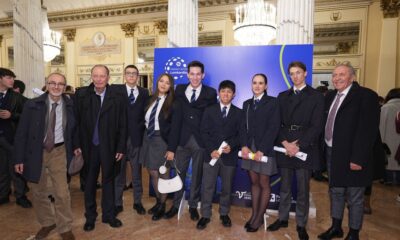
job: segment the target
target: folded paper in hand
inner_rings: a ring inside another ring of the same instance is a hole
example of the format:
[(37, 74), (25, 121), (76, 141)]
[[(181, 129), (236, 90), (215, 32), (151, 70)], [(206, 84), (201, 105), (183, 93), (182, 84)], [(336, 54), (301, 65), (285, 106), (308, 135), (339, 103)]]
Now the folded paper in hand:
[[(220, 146), (218, 150), (218, 152), (221, 156), (224, 146), (225, 148), (228, 144), (224, 141), (223, 141)], [(213, 158), (213, 159), (210, 160), (209, 164), (212, 166), (214, 166), (216, 163), (218, 159)]]
[[(295, 158), (296, 157), (301, 160), (304, 161), (306, 161), (307, 157), (307, 154), (303, 152), (299, 152), (295, 154)], [(274, 150), (278, 152), (285, 153), (286, 153), (286, 149), (282, 147), (274, 146)]]

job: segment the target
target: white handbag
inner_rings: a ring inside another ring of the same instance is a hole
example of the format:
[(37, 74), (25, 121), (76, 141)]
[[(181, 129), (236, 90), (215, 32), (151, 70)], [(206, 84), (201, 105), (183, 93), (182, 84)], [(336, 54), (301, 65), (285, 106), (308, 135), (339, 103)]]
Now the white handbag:
[[(179, 175), (180, 173), (179, 169), (177, 168), (174, 159), (173, 161), (176, 171), (176, 176), (170, 179), (163, 179), (159, 177), (158, 182), (158, 191), (163, 194), (169, 193), (176, 192), (182, 189), (183, 185), (183, 183)], [(161, 166), (159, 170), (161, 174), (164, 174), (165, 173), (166, 163), (165, 161), (164, 165)]]

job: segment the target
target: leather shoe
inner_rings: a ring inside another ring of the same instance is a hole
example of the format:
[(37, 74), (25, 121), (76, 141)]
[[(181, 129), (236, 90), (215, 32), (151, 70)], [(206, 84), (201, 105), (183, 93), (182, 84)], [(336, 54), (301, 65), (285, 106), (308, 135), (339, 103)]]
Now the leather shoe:
[(1, 198), (0, 201), (0, 205), (2, 205), (10, 202), (9, 197), (4, 197), (6, 198)]
[(223, 226), (226, 227), (231, 227), (232, 225), (230, 217), (227, 215), (221, 215), (220, 218), (221, 221)]
[(21, 206), (23, 208), (30, 208), (32, 207), (32, 203), (31, 202), (26, 196), (23, 196), (16, 199), (16, 204)]
[(165, 203), (161, 204), (160, 203), (159, 207), (154, 213), (152, 217), (153, 222), (154, 221), (157, 221), (161, 219), (164, 216), (165, 212)]
[(139, 215), (143, 215), (146, 214), (146, 211), (141, 203), (137, 203), (139, 204), (134, 204), (133, 207)]
[(189, 211), (191, 220), (195, 221), (198, 220), (199, 220), (199, 215), (197, 209), (198, 208), (189, 208)]
[(305, 227), (303, 227), (297, 226), (296, 229), (298, 233), (299, 240), (309, 240), (309, 235), (308, 235)]
[(246, 222), (244, 226), (245, 229), (249, 228), (251, 224), (250, 225), (250, 220)]
[(116, 216), (123, 211), (123, 206), (115, 206), (114, 210), (115, 212), (115, 216)]
[(359, 240), (359, 237), (357, 236), (355, 236), (348, 234), (344, 240)]
[(172, 206), (170, 210), (169, 211), (165, 213), (164, 218), (169, 219), (174, 217), (178, 212), (178, 208), (177, 208), (173, 206)]
[(208, 223), (211, 221), (209, 220), (211, 219), (202, 217), (198, 222), (196, 228), (197, 226), (197, 229), (201, 230), (206, 228)]
[(281, 228), (287, 228), (288, 226), (288, 221), (282, 221), (278, 219), (279, 220), (277, 220), (273, 223), (267, 227), (267, 231), (276, 231), (280, 229)]
[(86, 223), (84, 225), (83, 230), (87, 232), (94, 230), (95, 226), (95, 223), (94, 222), (90, 222), (86, 221)]
[(246, 232), (257, 232), (260, 226), (256, 228), (254, 228), (250, 225), (246, 230)]
[(35, 236), (35, 239), (39, 240), (44, 239), (48, 236), (50, 232), (56, 228), (56, 225), (55, 224), (45, 227), (43, 227), (39, 230)]
[(72, 231), (68, 231), (60, 234), (62, 239), (63, 240), (75, 240), (75, 236), (73, 235)]
[(330, 227), (327, 231), (318, 235), (318, 238), (322, 240), (329, 240), (335, 238), (342, 238), (343, 236), (343, 231), (340, 227), (340, 229), (335, 229), (337, 228)]
[(160, 202), (157, 201), (156, 204), (147, 211), (148, 214), (154, 214), (159, 207), (160, 206)]
[(113, 228), (118, 228), (122, 226), (122, 222), (119, 219), (115, 218), (113, 219), (108, 220), (104, 220), (101, 222), (108, 224)]

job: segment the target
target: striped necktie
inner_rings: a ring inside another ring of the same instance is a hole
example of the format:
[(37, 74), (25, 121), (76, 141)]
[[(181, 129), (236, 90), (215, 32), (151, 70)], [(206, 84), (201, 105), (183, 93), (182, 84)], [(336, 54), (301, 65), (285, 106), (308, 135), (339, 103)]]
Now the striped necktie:
[(161, 98), (159, 97), (158, 97), (150, 114), (149, 122), (147, 132), (147, 136), (150, 138), (154, 135), (155, 131), (155, 119), (158, 106), (159, 102)]
[(193, 91), (191, 98), (190, 103), (193, 103), (196, 99), (196, 89), (191, 90)]
[(222, 109), (222, 117), (224, 120), (227, 116), (227, 108), (225, 105)]
[(129, 97), (130, 106), (131, 105), (133, 105), (135, 101), (134, 90), (132, 87)]

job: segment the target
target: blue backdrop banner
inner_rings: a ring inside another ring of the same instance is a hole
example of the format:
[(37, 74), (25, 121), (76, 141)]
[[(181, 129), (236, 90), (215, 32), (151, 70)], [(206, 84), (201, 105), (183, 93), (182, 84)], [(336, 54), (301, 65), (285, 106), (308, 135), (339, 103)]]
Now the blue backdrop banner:
[[(275, 96), (291, 87), (292, 83), (287, 72), (288, 64), (293, 61), (302, 61), (306, 66), (309, 71), (306, 81), (310, 86), (312, 82), (312, 75), (313, 45), (275, 45), (271, 46), (222, 47), (175, 48), (155, 48), (154, 77), (153, 89), (155, 89), (156, 78), (163, 73), (169, 73), (175, 78), (175, 84), (187, 84), (187, 64), (194, 60), (201, 61), (205, 66), (205, 76), (203, 83), (217, 89), (220, 82), (227, 79), (234, 81), (236, 85), (236, 95), (233, 103), (240, 108), (245, 100), (252, 97), (251, 84), (251, 79), (254, 74), (259, 73), (263, 73), (267, 75), (268, 79), (268, 95)], [(251, 206), (251, 196), (249, 179), (246, 172), (240, 168), (241, 162), (239, 159), (232, 192), (232, 200), (234, 205)], [(269, 208), (277, 209), (279, 200), (279, 186), (280, 176), (272, 176), (271, 182), (272, 188), (272, 196)], [(185, 181), (189, 185), (191, 173), (186, 174), (189, 178)], [(296, 196), (294, 187), (293, 202), (295, 203)], [(215, 192), (219, 193), (220, 187), (219, 183)]]

